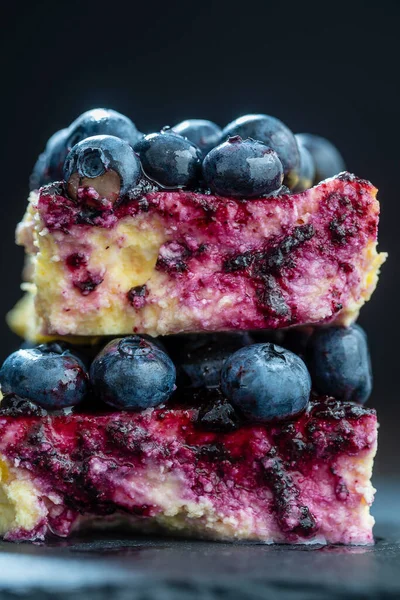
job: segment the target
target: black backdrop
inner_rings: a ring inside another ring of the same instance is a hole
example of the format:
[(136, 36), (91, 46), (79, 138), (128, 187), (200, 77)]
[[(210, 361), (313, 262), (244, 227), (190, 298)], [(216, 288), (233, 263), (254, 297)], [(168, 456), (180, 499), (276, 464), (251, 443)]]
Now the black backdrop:
[[(149, 132), (190, 117), (211, 119), (222, 125), (238, 115), (250, 112), (267, 112), (284, 120), (295, 131), (308, 131), (328, 136), (341, 150), (351, 171), (370, 179), (379, 189), (382, 203), (381, 248), (390, 252), (390, 261), (384, 266), (380, 286), (369, 304), (363, 309), (360, 321), (369, 334), (376, 385), (371, 403), (379, 409), (382, 426), (378, 473), (396, 472), (399, 410), (398, 298), (400, 261), (398, 180), (400, 173), (400, 135), (398, 83), (400, 2), (396, 1), (295, 3), (263, 0), (243, 2), (228, 1), (146, 2), (43, 1), (3, 6), (0, 22), (1, 107), (1, 273), (0, 314), (5, 313), (18, 298), (23, 251), (13, 245), (14, 227), (25, 209), (28, 177), (34, 160), (50, 135), (88, 108), (99, 106), (112, 107), (132, 117), (140, 130)], [(0, 359), (19, 344), (1, 320)]]

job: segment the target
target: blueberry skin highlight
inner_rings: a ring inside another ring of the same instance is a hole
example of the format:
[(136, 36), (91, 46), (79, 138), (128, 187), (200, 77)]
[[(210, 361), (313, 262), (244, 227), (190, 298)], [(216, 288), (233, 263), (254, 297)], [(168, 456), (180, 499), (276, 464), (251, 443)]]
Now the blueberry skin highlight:
[(139, 155), (144, 173), (151, 180), (163, 187), (173, 189), (187, 187), (195, 185), (198, 181), (201, 173), (201, 165), (202, 155), (200, 149), (194, 144), (180, 135), (173, 133), (169, 130), (164, 132), (148, 134), (141, 139), (134, 147), (135, 152)]
[(89, 390), (88, 374), (83, 363), (68, 351), (49, 349), (45, 345), (30, 349), (21, 349), (8, 356), (0, 370), (0, 383), (4, 395), (13, 393), (46, 409), (59, 409), (77, 405), (84, 400)]
[[(85, 367), (88, 370), (90, 366), (91, 360), (89, 353), (87, 352), (88, 347), (83, 345), (75, 346), (63, 340), (55, 340), (39, 345), (26, 341), (21, 344), (21, 349), (33, 348), (37, 348), (44, 352), (53, 352), (57, 354), (68, 354), (73, 356), (79, 360)], [(91, 349), (89, 346), (89, 352)]]
[(97, 108), (87, 111), (82, 114), (72, 123), (68, 129), (67, 146), (68, 151), (79, 142), (89, 137), (100, 135), (109, 135), (118, 137), (133, 146), (139, 140), (141, 136), (133, 122), (126, 116), (114, 110), (110, 109)]
[(225, 142), (230, 137), (239, 136), (243, 139), (250, 138), (262, 142), (274, 150), (282, 163), (285, 179), (285, 183), (289, 188), (293, 188), (298, 179), (298, 174), (300, 166), (300, 156), (297, 144), (294, 135), (288, 127), (278, 119), (269, 115), (259, 114), (251, 114), (240, 117), (228, 124), (223, 130), (221, 136), (221, 142)]
[(120, 179), (120, 190), (119, 192), (121, 196), (137, 185), (141, 176), (141, 170), (140, 161), (129, 144), (121, 139), (114, 136), (104, 135), (100, 135), (85, 139), (74, 146), (67, 157), (64, 166), (64, 178), (67, 183), (75, 172), (82, 178), (95, 179), (112, 170), (117, 173)]
[(210, 151), (205, 158), (203, 164), (203, 177), (213, 193), (222, 196), (245, 198), (257, 198), (275, 191), (281, 187), (283, 179), (283, 171), (282, 164), (274, 151), (263, 143), (251, 139), (243, 140), (238, 136), (232, 138)]
[(304, 146), (309, 152), (313, 159), (315, 167), (315, 174), (314, 183), (317, 183), (326, 179), (332, 177), (345, 170), (346, 166), (343, 158), (337, 148), (329, 141), (321, 136), (305, 133), (300, 133), (295, 136), (299, 146)]
[(308, 341), (307, 348), (307, 362), (315, 390), (322, 394), (332, 396), (339, 400), (351, 401), (363, 404), (368, 400), (372, 390), (372, 370), (366, 334), (360, 326), (354, 325), (348, 328), (342, 327), (329, 327), (316, 329)]
[(187, 138), (190, 141), (200, 148), (204, 156), (214, 147), (219, 143), (222, 131), (220, 127), (211, 121), (200, 119), (188, 119), (172, 127), (172, 132)]
[(176, 375), (175, 368), (170, 358), (155, 344), (138, 336), (132, 336), (113, 340), (105, 347), (93, 361), (90, 371), (90, 379), (97, 397), (107, 404), (119, 410), (138, 411), (153, 407), (167, 401), (174, 390)]
[(298, 356), (287, 350), (271, 343), (250, 345), (237, 351), (225, 362), (221, 376), (221, 387), (223, 392), (235, 407), (250, 420), (263, 422), (291, 417), (305, 409), (308, 403), (311, 390), (311, 379), (305, 363)]

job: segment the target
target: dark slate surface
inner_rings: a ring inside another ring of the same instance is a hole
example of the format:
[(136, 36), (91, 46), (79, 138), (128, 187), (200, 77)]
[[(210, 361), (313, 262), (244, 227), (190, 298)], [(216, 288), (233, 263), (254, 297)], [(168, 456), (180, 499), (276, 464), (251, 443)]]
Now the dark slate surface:
[(100, 537), (80, 538), (43, 545), (0, 543), (0, 598), (31, 598), (43, 600), (66, 600), (82, 598), (100, 600), (230, 600), (238, 598), (242, 600), (290, 600), (400, 598), (400, 483), (386, 481), (377, 483), (380, 489), (375, 506), (377, 544), (373, 547), (299, 547), (214, 543), (148, 538)]

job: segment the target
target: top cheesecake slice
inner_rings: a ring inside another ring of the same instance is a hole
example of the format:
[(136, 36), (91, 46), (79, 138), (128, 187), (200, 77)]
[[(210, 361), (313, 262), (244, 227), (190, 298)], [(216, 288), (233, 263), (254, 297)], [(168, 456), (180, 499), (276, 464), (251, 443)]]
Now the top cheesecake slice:
[(119, 204), (100, 211), (90, 197), (90, 188), (80, 203), (68, 198), (63, 184), (53, 184), (31, 194), (28, 209), (17, 230), (17, 243), (26, 247), (27, 259), (24, 287), (29, 295), (9, 315), (10, 325), (27, 339), (37, 339), (41, 336), (89, 336), (140, 333), (156, 336), (184, 332), (265, 329), (273, 329), (298, 325), (332, 323), (348, 325), (357, 318), (360, 308), (371, 295), (376, 285), (380, 266), (387, 256), (376, 249), (379, 208), (374, 185), (347, 173), (343, 173), (301, 193), (278, 195), (247, 201), (185, 191), (156, 191), (144, 188)]

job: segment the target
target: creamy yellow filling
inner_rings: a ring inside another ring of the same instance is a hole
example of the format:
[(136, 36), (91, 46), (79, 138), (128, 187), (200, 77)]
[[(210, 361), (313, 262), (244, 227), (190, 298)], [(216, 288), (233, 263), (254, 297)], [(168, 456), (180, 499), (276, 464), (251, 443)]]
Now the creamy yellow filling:
[(10, 469), (5, 460), (0, 459), (0, 535), (3, 535), (10, 531), (17, 530), (21, 528), (30, 531), (46, 516), (47, 512), (41, 501), (39, 492), (28, 478), (25, 478), (22, 470)]
[[(131, 481), (124, 483), (124, 488), (116, 491), (121, 499), (126, 493), (128, 502), (142, 494), (145, 503), (153, 503), (162, 510), (152, 518), (141, 520), (117, 513), (114, 517), (97, 517), (93, 515), (85, 515), (75, 523), (75, 530), (92, 524), (96, 526), (109, 526), (128, 525), (143, 531), (169, 531), (182, 534), (219, 539), (259, 540), (269, 543), (282, 541), (282, 534), (267, 515), (255, 516), (250, 506), (233, 512), (218, 511), (206, 496), (191, 502), (184, 498), (185, 483), (171, 473), (149, 470), (134, 474)], [(342, 456), (335, 466), (335, 473), (342, 478), (351, 495), (359, 500), (350, 504), (337, 502), (333, 514), (328, 507), (320, 506), (323, 531), (334, 536), (336, 532), (344, 532), (349, 543), (367, 543), (374, 520), (369, 511), (374, 492), (370, 479), (376, 447), (358, 457)], [(7, 460), (0, 455), (0, 536), (20, 530), (32, 531), (46, 519), (52, 506), (59, 505), (62, 500), (56, 490), (44, 496), (30, 478), (30, 474), (22, 469), (11, 467)], [(310, 541), (321, 543), (327, 541), (321, 535)]]
[[(140, 214), (134, 218), (127, 216), (110, 229), (89, 226), (85, 228), (72, 227), (68, 235), (55, 232), (51, 233), (44, 227), (36, 208), (37, 196), (33, 193), (24, 218), (17, 230), (17, 242), (25, 246), (29, 258), (24, 274), (29, 281), (22, 285), (28, 296), (20, 302), (8, 316), (8, 323), (15, 332), (27, 339), (38, 341), (69, 336), (73, 341), (86, 343), (92, 336), (129, 334), (135, 331), (156, 336), (174, 332), (214, 328), (219, 322), (216, 316), (241, 304), (237, 294), (206, 287), (197, 291), (196, 303), (189, 305), (180, 297), (182, 290), (168, 275), (155, 269), (160, 249), (171, 233), (166, 230), (164, 221), (157, 215)], [(338, 324), (348, 325), (356, 319), (362, 305), (369, 299), (377, 284), (380, 267), (387, 257), (385, 253), (378, 254), (376, 241), (372, 241), (354, 260), (353, 267), (361, 278), (350, 295), (350, 299), (335, 321)], [(303, 304), (311, 307), (316, 320), (326, 318), (326, 306), (318, 300), (327, 295), (331, 286), (335, 284), (337, 275), (334, 271), (321, 280), (312, 276), (312, 271), (299, 277), (297, 293), (301, 295)], [(68, 255), (79, 251), (88, 258), (87, 270), (104, 280), (90, 295), (84, 296), (73, 284), (64, 260)], [(151, 300), (138, 310), (127, 303), (127, 293), (129, 289), (146, 284)], [(310, 194), (309, 203), (299, 209), (299, 219), (304, 223), (315, 209), (316, 195)], [(260, 226), (267, 237), (278, 225), (273, 218), (260, 220)], [(314, 263), (310, 262), (310, 270), (320, 268), (317, 258)], [(377, 204), (371, 208), (372, 213), (379, 209)], [(280, 212), (278, 221), (285, 218)]]

